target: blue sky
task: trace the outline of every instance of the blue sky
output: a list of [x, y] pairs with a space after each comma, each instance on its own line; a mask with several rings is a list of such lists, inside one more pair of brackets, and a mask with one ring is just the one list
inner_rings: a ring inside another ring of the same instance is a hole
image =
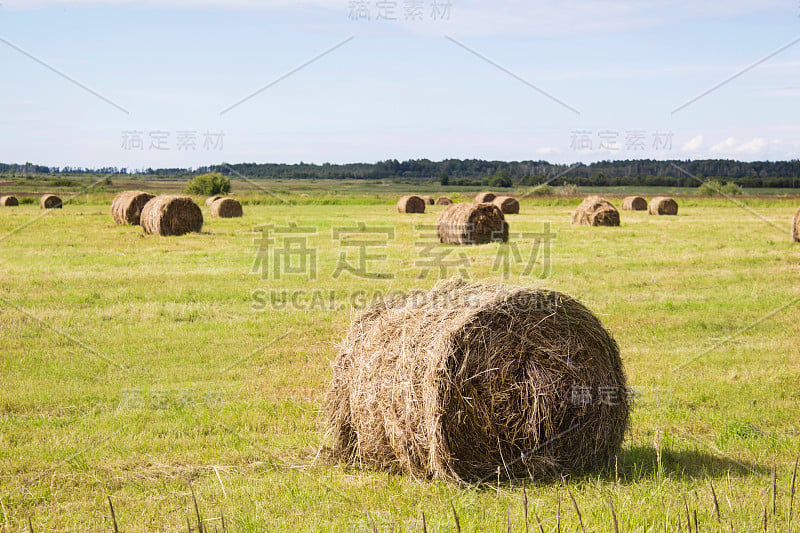
[[[798, 0], [705, 2], [605, 1], [374, 1], [125, 0], [4, 0], [0, 9], [0, 56], [4, 77], [0, 89], [0, 161], [79, 166], [155, 167], [194, 166], [223, 162], [343, 162], [417, 158], [543, 159], [555, 162], [645, 158], [793, 159], [800, 157], [800, 8]], [[732, 76], [732, 80], [675, 113], [677, 108]], [[355, 3], [371, 16], [353, 20]], [[270, 84], [274, 84], [229, 111], [222, 111]]]

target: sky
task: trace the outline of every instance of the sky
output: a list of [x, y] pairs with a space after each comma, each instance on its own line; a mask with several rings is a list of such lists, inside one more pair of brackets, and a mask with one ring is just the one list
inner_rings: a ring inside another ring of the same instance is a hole
[[800, 0], [708, 1], [603, 1], [333, 0], [2, 0], [0, 7], [0, 162], [98, 168], [194, 167], [225, 162], [336, 163], [416, 159], [471, 158], [565, 163], [623, 159], [696, 159], [783, 160], [800, 158]]

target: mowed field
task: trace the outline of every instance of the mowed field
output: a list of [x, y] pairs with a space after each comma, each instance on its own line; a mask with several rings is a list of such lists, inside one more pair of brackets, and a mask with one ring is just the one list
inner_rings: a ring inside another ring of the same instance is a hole
[[[431, 227], [441, 206], [421, 215], [398, 215], [387, 194], [371, 205], [362, 198], [350, 205], [245, 205], [244, 219], [207, 219], [203, 233], [174, 238], [143, 236], [140, 228], [113, 225], [107, 196], [43, 214], [34, 204], [0, 211], [0, 531], [39, 531], [114, 531], [108, 496], [113, 504], [119, 531], [198, 531], [198, 514], [206, 531], [281, 531], [373, 531], [421, 531], [424, 512], [427, 531], [457, 531], [455, 512], [464, 531], [525, 531], [523, 486], [505, 483], [466, 487], [332, 465], [326, 461], [323, 401], [337, 348], [358, 308], [378, 293], [433, 286], [440, 278], [454, 276], [551, 288], [574, 295], [595, 312], [617, 340], [636, 401], [629, 432], [616, 471], [563, 480], [563, 484], [527, 484], [529, 530], [557, 531], [613, 531], [612, 503], [621, 531], [687, 531], [687, 516], [702, 531], [757, 531], [789, 531], [792, 475], [800, 448], [800, 244], [790, 242], [790, 223], [800, 199], [686, 200], [675, 218], [622, 211], [622, 228], [572, 227], [569, 216], [581, 199], [523, 199], [521, 215], [510, 215], [511, 244], [474, 247], [436, 247]], [[796, 495], [792, 531], [800, 531], [800, 495]], [[548, 250], [541, 235], [548, 227], [554, 237]], [[266, 224], [270, 235], [253, 231]]]

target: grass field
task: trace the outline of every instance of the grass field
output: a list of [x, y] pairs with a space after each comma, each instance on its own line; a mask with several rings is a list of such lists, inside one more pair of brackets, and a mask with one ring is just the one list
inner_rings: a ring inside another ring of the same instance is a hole
[[[325, 464], [322, 401], [337, 347], [358, 307], [378, 293], [432, 286], [439, 278], [460, 274], [453, 264], [421, 275], [429, 258], [430, 227], [441, 207], [423, 215], [397, 215], [385, 191], [370, 205], [248, 205], [243, 219], [207, 219], [203, 233], [174, 238], [144, 237], [138, 227], [114, 227], [104, 195], [45, 214], [32, 204], [0, 211], [0, 529], [46, 531], [114, 531], [107, 497], [111, 497], [120, 531], [198, 531], [192, 490], [206, 530], [233, 531], [371, 531], [421, 531], [424, 512], [428, 531], [456, 531], [454, 509], [464, 531], [525, 531], [522, 486], [495, 483], [469, 488]], [[537, 531], [536, 514], [545, 530], [580, 531], [613, 531], [611, 501], [622, 531], [686, 531], [687, 513], [702, 531], [757, 531], [766, 517], [768, 531], [789, 531], [792, 474], [800, 448], [800, 245], [789, 242], [790, 221], [800, 199], [744, 199], [741, 206], [722, 199], [685, 201], [677, 218], [623, 212], [621, 228], [571, 227], [569, 214], [581, 199], [523, 199], [521, 215], [510, 216], [512, 244], [451, 249], [447, 260], [466, 259], [460, 273], [475, 279], [544, 286], [572, 294], [598, 314], [620, 345], [629, 381], [637, 395], [631, 426], [616, 472], [565, 480], [564, 485], [527, 485], [530, 531]], [[364, 269], [337, 268], [358, 266], [362, 249], [341, 244], [361, 222], [376, 242]], [[544, 246], [526, 273], [534, 249], [530, 240], [514, 233], [543, 233], [547, 223], [555, 235], [546, 269]], [[281, 264], [288, 236], [306, 252]], [[265, 248], [254, 226], [272, 225], [271, 241]], [[303, 192], [285, 186], [289, 203], [301, 204]], [[791, 531], [800, 531], [800, 503], [795, 501]], [[580, 520], [567, 487], [580, 508]]]

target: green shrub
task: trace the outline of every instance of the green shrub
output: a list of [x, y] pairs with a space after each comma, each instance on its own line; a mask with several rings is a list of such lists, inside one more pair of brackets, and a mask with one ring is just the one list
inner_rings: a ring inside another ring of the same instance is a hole
[[196, 177], [188, 183], [184, 191], [184, 193], [210, 196], [230, 193], [230, 179], [223, 176], [216, 171], [211, 173], [203, 174]]
[[742, 194], [742, 188], [738, 185], [732, 182], [728, 182], [723, 185], [719, 180], [709, 180], [698, 187], [698, 194], [704, 196], [726, 195], [731, 196]]
[[698, 194], [704, 196], [713, 196], [718, 194], [722, 188], [722, 184], [717, 180], [708, 180], [700, 185], [698, 188]]
[[37, 198], [31, 197], [20, 197], [19, 200], [20, 205], [36, 205], [38, 202]]
[[731, 182], [727, 182], [721, 189], [721, 192], [726, 195], [731, 196], [742, 195], [743, 191], [741, 187], [735, 183]]
[[509, 188], [513, 186], [513, 182], [510, 176], [506, 170], [502, 170], [489, 179], [488, 184], [489, 186], [494, 187]]
[[540, 184], [534, 187], [526, 194], [534, 196], [550, 196], [554, 195], [555, 191], [553, 187], [548, 184], [544, 183], [545, 184]]
[[559, 188], [558, 194], [562, 196], [576, 196], [580, 195], [580, 189], [577, 185], [573, 184], [565, 184]]

